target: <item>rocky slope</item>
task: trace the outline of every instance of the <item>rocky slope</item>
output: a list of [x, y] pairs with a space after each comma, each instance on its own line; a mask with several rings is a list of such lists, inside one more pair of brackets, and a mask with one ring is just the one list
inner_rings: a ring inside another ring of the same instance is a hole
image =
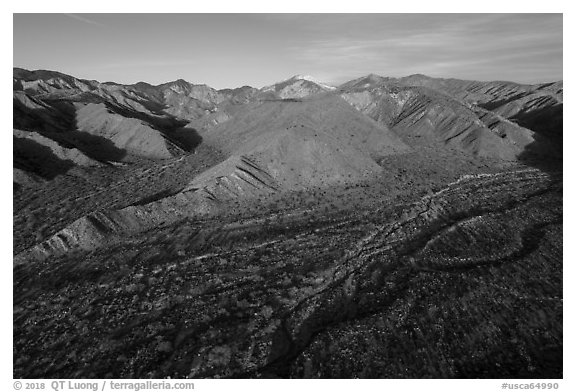
[[487, 82], [469, 81], [454, 79], [442, 79], [432, 78], [421, 75], [413, 75], [399, 80], [404, 84], [411, 86], [425, 86], [461, 99], [467, 102], [495, 112], [521, 125], [539, 133], [544, 133], [549, 138], [556, 139], [561, 138], [562, 128], [563, 81], [530, 85], [499, 81]]
[[[52, 138], [59, 142], [68, 142], [94, 158], [102, 160], [125, 160], [133, 156], [151, 159], [165, 159], [192, 151], [197, 145], [195, 128], [206, 129], [226, 120], [241, 106], [251, 100], [257, 90], [247, 86], [237, 89], [228, 89], [220, 92], [205, 85], [196, 85], [180, 80], [155, 86], [144, 83], [125, 85], [109, 82], [103, 83], [78, 79], [68, 75], [50, 71], [30, 71], [14, 68], [14, 128], [42, 132], [45, 137]], [[95, 155], [89, 145], [97, 143]]]
[[538, 140], [535, 130], [520, 126], [512, 112], [503, 108], [492, 111], [487, 109], [497, 100], [521, 103], [519, 96], [523, 90], [538, 89], [538, 86], [524, 86], [511, 83], [495, 82], [499, 87], [491, 86], [477, 82], [433, 79], [420, 75], [397, 79], [386, 78], [375, 75], [370, 75], [341, 85], [338, 90], [339, 94], [356, 108], [377, 121], [386, 124], [409, 143], [430, 145], [434, 144], [444, 147], [455, 148], [477, 156], [492, 157], [507, 160], [517, 160], [527, 152], [548, 155], [556, 153], [553, 144], [548, 140]]
[[283, 189], [297, 189], [324, 186], [337, 183], [354, 182], [365, 176], [377, 173], [381, 169], [376, 162], [378, 158], [392, 154], [406, 152], [410, 149], [394, 134], [384, 127], [357, 112], [341, 99], [333, 95], [319, 95], [308, 99], [272, 101], [254, 104], [235, 116], [232, 121], [227, 122], [205, 134], [205, 141], [234, 157], [243, 156], [250, 158], [263, 170], [267, 172]]
[[163, 133], [155, 129], [149, 124], [141, 120], [120, 115], [109, 110], [105, 104], [101, 103], [99, 104], [79, 104], [75, 105], [76, 113], [76, 126], [78, 131], [82, 132], [111, 141], [116, 148], [123, 150], [130, 154], [156, 159], [166, 159], [173, 156], [169, 147], [176, 148], [176, 146], [168, 140]]

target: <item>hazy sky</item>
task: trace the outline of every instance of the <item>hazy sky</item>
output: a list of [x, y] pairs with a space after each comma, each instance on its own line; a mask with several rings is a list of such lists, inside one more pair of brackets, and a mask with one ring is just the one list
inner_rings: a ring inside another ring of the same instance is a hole
[[181, 78], [194, 83], [205, 83], [215, 88], [238, 87], [246, 84], [259, 87], [299, 74], [311, 75], [326, 82], [335, 84], [370, 73], [386, 76], [404, 76], [417, 73], [440, 77], [450, 77], [481, 80], [508, 80], [531, 83], [562, 79], [562, 14], [235, 14], [14, 14], [14, 66], [30, 69], [47, 69], [60, 71], [81, 78], [128, 83], [143, 81], [156, 84]]

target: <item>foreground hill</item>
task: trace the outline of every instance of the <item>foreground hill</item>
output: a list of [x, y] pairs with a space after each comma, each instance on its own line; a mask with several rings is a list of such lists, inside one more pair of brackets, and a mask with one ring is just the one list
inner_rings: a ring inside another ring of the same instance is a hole
[[[377, 163], [378, 159], [384, 156], [410, 151], [408, 147], [394, 133], [357, 112], [339, 97], [331, 95], [319, 95], [308, 99], [271, 101], [251, 105], [235, 116], [232, 120], [217, 127], [204, 135], [205, 142], [210, 144], [231, 155], [231, 159], [241, 156], [247, 157], [255, 162], [275, 180], [284, 189], [301, 189], [324, 186], [337, 183], [355, 182], [366, 176], [377, 173], [381, 170]], [[233, 172], [226, 174], [221, 170], [215, 168], [218, 177], [227, 176], [233, 181]]]
[[145, 230], [186, 217], [206, 214], [227, 207], [221, 204], [234, 199], [250, 200], [267, 197], [272, 194], [315, 189], [360, 182], [375, 176], [383, 170], [377, 160], [390, 155], [410, 152], [409, 148], [393, 133], [356, 111], [340, 98], [331, 94], [301, 101], [274, 101], [255, 104], [236, 116], [234, 120], [213, 129], [204, 136], [204, 143], [221, 150], [228, 158], [199, 175], [181, 190], [163, 195], [159, 199], [126, 207], [120, 210], [101, 212], [82, 217], [43, 242], [18, 255], [16, 261], [21, 262], [31, 259], [44, 259], [76, 249], [95, 249], [113, 237]]

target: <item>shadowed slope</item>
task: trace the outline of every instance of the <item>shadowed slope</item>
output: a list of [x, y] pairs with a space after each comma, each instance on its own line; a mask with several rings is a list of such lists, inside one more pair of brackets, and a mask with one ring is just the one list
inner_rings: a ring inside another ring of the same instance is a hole
[[13, 96], [13, 127], [20, 129], [29, 129], [37, 131], [61, 132], [70, 128], [72, 121], [70, 117], [51, 105], [21, 91], [14, 91]]
[[20, 139], [27, 139], [49, 148], [55, 156], [62, 160], [70, 161], [76, 165], [81, 166], [102, 166], [101, 163], [89, 157], [76, 148], [70, 148], [60, 145], [55, 141], [51, 139], [34, 132], [30, 132], [14, 129], [13, 132], [14, 137]]
[[137, 119], [123, 117], [110, 111], [104, 104], [90, 104], [82, 105], [77, 105], [76, 119], [78, 130], [94, 135], [103, 137], [112, 141], [116, 147], [123, 149], [130, 153], [151, 158], [162, 159], [173, 157], [169, 150], [169, 143], [161, 133], [142, 121]]
[[[24, 184], [29, 184], [33, 183], [32, 179], [39, 176], [45, 179], [52, 179], [58, 175], [66, 173], [75, 166], [72, 161], [64, 159], [56, 154], [54, 150], [49, 146], [41, 143], [31, 138], [23, 138], [14, 135], [13, 140], [13, 167], [18, 170], [14, 177], [14, 181]], [[22, 171], [30, 174], [28, 175], [23, 175]]]

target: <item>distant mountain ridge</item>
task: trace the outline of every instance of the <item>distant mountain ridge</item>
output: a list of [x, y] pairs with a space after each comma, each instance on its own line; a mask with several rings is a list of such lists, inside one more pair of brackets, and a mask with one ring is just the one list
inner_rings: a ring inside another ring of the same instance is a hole
[[[88, 157], [103, 162], [136, 156], [152, 159], [163, 159], [192, 151], [202, 137], [194, 132], [204, 132], [229, 121], [255, 103], [273, 100], [300, 100], [320, 94], [339, 95], [357, 110], [390, 129], [410, 144], [432, 144], [461, 150], [471, 154], [513, 160], [534, 144], [535, 132], [547, 138], [538, 147], [540, 153], [548, 153], [549, 145], [562, 139], [563, 81], [531, 85], [508, 82], [486, 82], [433, 78], [420, 74], [399, 78], [393, 78], [370, 74], [334, 87], [306, 75], [297, 75], [261, 89], [245, 86], [239, 88], [218, 90], [204, 84], [194, 84], [182, 79], [156, 85], [140, 82], [129, 85], [81, 79], [55, 71], [14, 68], [13, 77], [14, 103], [14, 129], [38, 132], [61, 143], [65, 140]], [[97, 139], [100, 147], [94, 153], [92, 143]], [[114, 153], [105, 151], [108, 145]]]

